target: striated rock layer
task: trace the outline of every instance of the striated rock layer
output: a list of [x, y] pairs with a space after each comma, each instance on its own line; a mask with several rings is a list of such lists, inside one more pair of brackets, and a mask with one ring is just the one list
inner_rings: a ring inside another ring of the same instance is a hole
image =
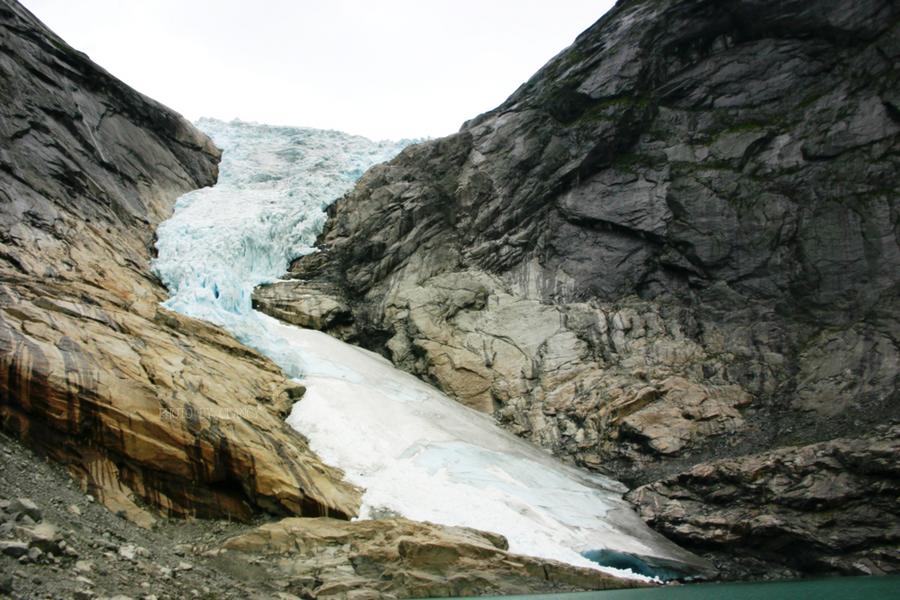
[[288, 589], [304, 597], [325, 598], [394, 598], [467, 596], [545, 592], [563, 592], [644, 587], [646, 583], [619, 579], [595, 570], [508, 553], [506, 539], [501, 536], [459, 527], [449, 527], [398, 518], [349, 522], [330, 519], [306, 519], [288, 518], [230, 538], [221, 547], [229, 553], [227, 560], [232, 570], [241, 571], [264, 556], [263, 568], [270, 579], [283, 582]]
[[900, 541], [900, 467], [896, 458], [900, 452], [900, 432], [895, 428], [867, 438], [841, 438], [802, 447], [788, 447], [754, 455], [719, 460], [697, 466], [680, 474], [637, 488], [627, 497], [639, 507], [643, 518], [672, 539], [686, 544], [713, 547], [741, 546], [753, 557], [786, 560], [788, 566], [803, 570], [823, 571], [834, 570], [847, 574], [884, 574], [898, 570], [897, 546]]
[[[296, 261], [291, 276], [305, 281], [273, 284], [257, 292], [257, 307], [291, 322], [316, 327], [375, 349], [468, 405], [493, 414], [512, 431], [581, 466], [613, 474], [633, 485], [650, 483], [707, 461], [820, 442], [840, 436], [866, 437], [876, 425], [897, 420], [900, 347], [900, 248], [897, 235], [900, 168], [900, 7], [888, 0], [852, 2], [650, 0], [621, 2], [496, 109], [466, 123], [458, 134], [408, 148], [394, 160], [370, 170], [353, 191], [333, 205], [318, 253]], [[808, 560], [800, 568], [855, 571], [850, 558], [843, 563]], [[793, 516], [769, 530], [772, 537], [789, 536]], [[731, 502], [754, 504], [752, 496], [737, 492]], [[741, 542], [713, 543], [726, 551]], [[687, 540], [700, 548], [703, 534]]]
[[354, 516], [359, 492], [341, 481], [341, 473], [322, 464], [296, 433], [283, 424], [283, 417], [304, 389], [287, 380], [272, 363], [216, 328], [160, 308], [166, 292], [149, 270], [155, 226], [169, 215], [176, 196], [215, 182], [220, 153], [210, 140], [175, 113], [127, 87], [58, 38], [18, 4], [0, 1], [0, 371], [0, 425], [26, 442], [70, 466], [73, 473], [110, 507], [148, 525], [154, 518], [138, 506], [144, 502], [174, 515], [225, 516], [244, 520], [259, 508], [280, 514]]

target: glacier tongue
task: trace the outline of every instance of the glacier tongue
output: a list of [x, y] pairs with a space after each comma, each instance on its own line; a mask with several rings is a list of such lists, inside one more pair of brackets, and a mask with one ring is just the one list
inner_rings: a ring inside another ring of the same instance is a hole
[[676, 548], [646, 527], [621, 498], [623, 487], [615, 481], [574, 470], [499, 428], [490, 418], [461, 405], [412, 376], [398, 370], [381, 357], [318, 332], [287, 325], [251, 309], [251, 292], [256, 285], [275, 280], [286, 271], [290, 260], [309, 251], [324, 222], [324, 208], [351, 187], [364, 170], [399, 153], [405, 142], [375, 142], [336, 132], [203, 120], [197, 123], [224, 151], [219, 184], [184, 195], [177, 203], [173, 217], [159, 226], [155, 270], [172, 294], [164, 305], [181, 313], [219, 324], [245, 343], [270, 357], [289, 376], [303, 380], [308, 392], [293, 408], [287, 422], [308, 438], [311, 446], [325, 461], [344, 470], [347, 479], [365, 490], [360, 518], [397, 514], [414, 519], [476, 528], [506, 535], [512, 551], [633, 576], [630, 572], [599, 566], [580, 554], [601, 548], [678, 562], [683, 558]]

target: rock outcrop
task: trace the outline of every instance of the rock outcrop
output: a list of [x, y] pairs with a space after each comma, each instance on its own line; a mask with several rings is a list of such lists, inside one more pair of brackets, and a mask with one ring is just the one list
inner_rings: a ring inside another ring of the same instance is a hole
[[347, 328], [338, 337], [352, 337], [355, 332], [352, 327], [352, 312], [347, 304], [337, 299], [330, 286], [312, 285], [299, 281], [286, 281], [275, 284], [267, 284], [259, 286], [253, 291], [253, 308], [286, 322], [302, 327], [321, 330], [326, 329], [336, 334], [346, 324]]
[[801, 572], [839, 572], [843, 574], [880, 575], [900, 570], [897, 547], [900, 542], [900, 463], [900, 431], [895, 430], [863, 438], [841, 438], [808, 446], [782, 448], [764, 453], [721, 460], [696, 466], [686, 472], [640, 487], [627, 497], [638, 506], [642, 517], [670, 538], [687, 545], [739, 549], [747, 559], [775, 560]]
[[[899, 7], [887, 0], [801, 2], [765, 0], [624, 0], [495, 109], [468, 122], [455, 135], [409, 147], [393, 160], [368, 171], [353, 191], [333, 204], [319, 252], [296, 261], [289, 275], [303, 282], [272, 285], [258, 294], [258, 306], [288, 320], [319, 328], [383, 352], [401, 367], [434, 383], [461, 402], [494, 415], [509, 429], [579, 465], [612, 474], [634, 486], [649, 483], [708, 461], [865, 434], [900, 417], [900, 249], [897, 232], [900, 180]], [[312, 302], [301, 297], [312, 288], [329, 297]]]
[[506, 539], [500, 536], [463, 528], [443, 526], [400, 519], [349, 522], [323, 518], [313, 519], [288, 518], [228, 539], [222, 547], [231, 552], [228, 559], [238, 570], [242, 561], [264, 556], [263, 567], [273, 580], [284, 581], [289, 591], [304, 597], [327, 598], [388, 598], [439, 597], [613, 589], [646, 586], [640, 582], [618, 579], [597, 571], [508, 553]]
[[4, 429], [70, 467], [87, 489], [111, 508], [147, 525], [155, 518], [141, 507], [144, 503], [174, 515], [225, 516], [244, 520], [259, 509], [287, 515], [354, 516], [358, 505], [358, 491], [342, 482], [342, 473], [323, 465], [282, 419], [303, 389], [287, 380], [272, 363], [216, 328], [160, 308], [166, 292], [149, 270], [155, 226], [170, 214], [175, 199], [184, 192], [215, 183], [220, 152], [209, 140], [177, 114], [127, 87], [53, 34], [19, 4], [0, 1], [0, 362], [0, 423]]

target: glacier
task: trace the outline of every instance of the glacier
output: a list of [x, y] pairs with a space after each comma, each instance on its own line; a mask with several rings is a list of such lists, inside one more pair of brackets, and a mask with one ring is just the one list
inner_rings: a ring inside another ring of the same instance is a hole
[[213, 322], [273, 360], [290, 377], [302, 382], [308, 391], [293, 407], [286, 422], [308, 439], [311, 447], [325, 462], [343, 470], [346, 479], [364, 490], [359, 519], [398, 515], [417, 520], [470, 527], [502, 534], [508, 539], [511, 551], [637, 578], [644, 575], [598, 564], [584, 555], [611, 552], [644, 557], [662, 564], [692, 565], [696, 559], [647, 527], [622, 498], [625, 488], [616, 481], [572, 468], [500, 428], [490, 417], [459, 404], [431, 386], [396, 368], [381, 356], [318, 332], [287, 325], [251, 308], [253, 287], [279, 279], [295, 257], [315, 251], [314, 240], [324, 225], [326, 206], [349, 190], [366, 169], [399, 153], [410, 141], [377, 142], [338, 132], [202, 119], [196, 124], [224, 151], [218, 184], [183, 195], [176, 203], [173, 216], [158, 227], [154, 270], [172, 295], [163, 305], [185, 315]]

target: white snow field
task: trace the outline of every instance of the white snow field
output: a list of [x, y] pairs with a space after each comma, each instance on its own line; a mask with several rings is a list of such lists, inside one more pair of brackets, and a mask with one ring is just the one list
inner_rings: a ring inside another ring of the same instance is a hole
[[492, 531], [508, 537], [511, 551], [640, 578], [636, 573], [601, 566], [582, 556], [581, 552], [604, 550], [690, 563], [692, 557], [649, 529], [620, 497], [625, 488], [618, 482], [571, 468], [501, 429], [491, 418], [463, 406], [375, 354], [344, 343], [322, 333], [287, 325], [250, 308], [253, 287], [280, 278], [293, 258], [313, 251], [314, 238], [324, 225], [324, 207], [347, 191], [367, 167], [395, 156], [406, 142], [375, 142], [343, 133], [202, 119], [198, 124], [224, 152], [218, 185], [187, 194], [178, 200], [173, 217], [159, 226], [155, 270], [172, 294], [165, 306], [189, 316], [212, 321], [272, 359], [291, 377], [302, 381], [308, 392], [294, 407], [287, 423], [308, 438], [311, 446], [325, 462], [344, 470], [347, 480], [365, 489], [359, 518], [377, 518], [389, 515]]

